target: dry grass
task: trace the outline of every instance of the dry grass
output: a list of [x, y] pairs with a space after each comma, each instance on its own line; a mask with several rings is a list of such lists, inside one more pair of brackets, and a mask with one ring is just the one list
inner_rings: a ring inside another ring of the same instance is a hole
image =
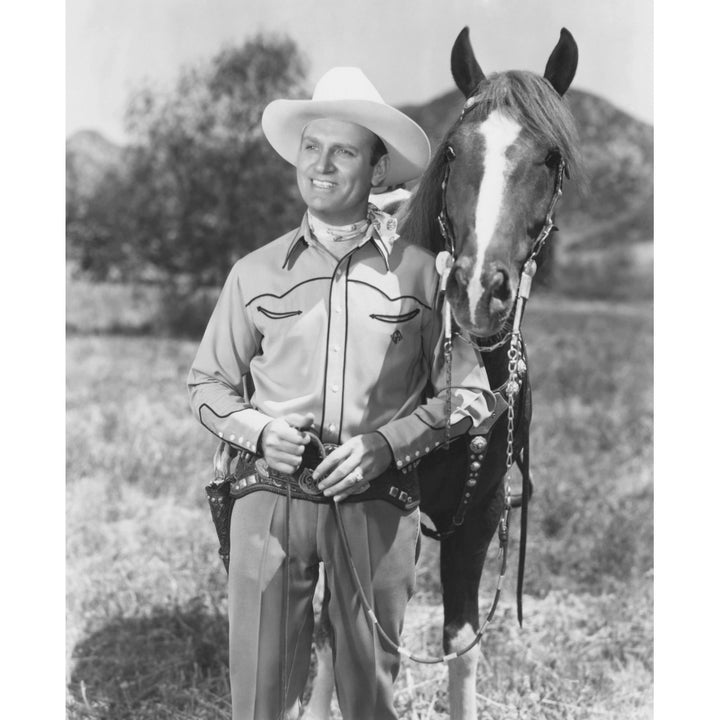
[[[650, 307], [543, 301], [532, 303], [526, 322], [535, 400], [533, 447], [536, 492], [531, 509], [524, 629], [515, 622], [511, 575], [494, 621], [484, 641], [477, 686], [481, 719], [650, 718], [652, 713], [652, 315]], [[68, 717], [120, 720], [217, 719], [229, 717], [224, 570], [215, 555], [216, 545], [203, 494], [214, 444], [189, 414], [183, 382], [195, 348], [195, 342], [117, 337], [70, 337], [68, 344], [67, 513]], [[406, 642], [415, 649], [435, 653], [440, 649], [441, 610], [438, 605], [437, 544], [425, 541], [418, 571], [418, 591], [407, 616]], [[403, 664], [397, 687], [397, 705], [401, 718], [447, 718], [446, 667]], [[489, 601], [496, 566], [489, 561], [481, 597]], [[511, 560], [516, 558], [517, 526], [515, 522]]]

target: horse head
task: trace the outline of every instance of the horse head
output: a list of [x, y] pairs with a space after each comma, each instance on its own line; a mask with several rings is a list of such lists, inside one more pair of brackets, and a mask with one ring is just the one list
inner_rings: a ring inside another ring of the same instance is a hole
[[[454, 260], [447, 283], [447, 296], [457, 325], [475, 335], [485, 337], [500, 331], [512, 313], [522, 268], [546, 222], [557, 185], [563, 174], [577, 169], [578, 143], [574, 122], [562, 98], [574, 78], [578, 56], [577, 46], [571, 34], [563, 27], [560, 39], [549, 58], [543, 77], [526, 71], [510, 71], [484, 76], [470, 44], [468, 28], [462, 29], [451, 52], [451, 70], [457, 86], [467, 99], [463, 111], [440, 145], [424, 181], [435, 184], [435, 195], [441, 198], [434, 203], [447, 227], [445, 242], [450, 234]], [[428, 187], [420, 188], [419, 201], [427, 200]], [[442, 190], [438, 193], [438, 181], [442, 176]]]

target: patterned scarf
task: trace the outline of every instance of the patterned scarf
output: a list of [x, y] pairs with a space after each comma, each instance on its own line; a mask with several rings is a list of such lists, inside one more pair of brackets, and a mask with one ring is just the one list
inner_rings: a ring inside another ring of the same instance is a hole
[[317, 240], [327, 247], [335, 243], [350, 243], [356, 240], [358, 245], [370, 236], [373, 229], [378, 233], [389, 249], [398, 237], [397, 230], [397, 220], [390, 215], [381, 211], [374, 205], [369, 203], [366, 218], [351, 224], [342, 226], [334, 226], [326, 223], [317, 218], [308, 210], [307, 214], [308, 224], [312, 233]]
[[339, 242], [348, 242], [359, 239], [365, 235], [370, 223], [368, 218], [348, 225], [340, 226], [334, 226], [324, 222], [308, 211], [307, 215], [309, 227], [317, 240], [324, 244]]

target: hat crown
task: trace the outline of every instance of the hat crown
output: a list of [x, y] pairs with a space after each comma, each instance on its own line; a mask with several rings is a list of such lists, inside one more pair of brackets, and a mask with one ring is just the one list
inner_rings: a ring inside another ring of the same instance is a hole
[[312, 97], [312, 101], [361, 100], [385, 104], [383, 98], [362, 71], [356, 67], [335, 67], [328, 71], [318, 80]]

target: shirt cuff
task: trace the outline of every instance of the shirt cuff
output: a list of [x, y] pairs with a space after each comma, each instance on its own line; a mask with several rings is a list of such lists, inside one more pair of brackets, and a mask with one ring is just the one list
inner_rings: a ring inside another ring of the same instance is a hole
[[[446, 439], [446, 431], [445, 427], [437, 429], [429, 426], [415, 415], [411, 415], [390, 422], [377, 431], [385, 438], [393, 454], [392, 466], [404, 472], [413, 469], [422, 458], [443, 444]], [[467, 432], [472, 424], [471, 418], [463, 418], [451, 427], [451, 439]]]
[[[390, 422], [378, 430], [386, 440], [392, 451], [394, 467], [405, 472], [415, 467], [422, 458], [445, 443], [449, 439], [444, 418], [438, 416], [438, 407], [444, 412], [444, 404], [435, 400], [416, 409], [413, 414]], [[456, 399], [461, 401], [451, 414], [451, 424], [449, 436], [451, 440], [465, 433], [472, 435], [487, 434], [498, 419], [507, 408], [507, 404], [499, 393], [495, 394], [485, 390], [478, 392], [470, 392], [456, 393]]]
[[254, 453], [258, 453], [259, 438], [265, 426], [271, 422], [272, 418], [252, 408], [248, 408], [231, 413], [226, 416], [220, 416], [214, 413], [209, 406], [205, 405], [200, 408], [199, 414], [200, 422], [208, 429], [219, 438], [238, 448]]
[[478, 425], [474, 425], [470, 430], [470, 435], [487, 435], [495, 424], [507, 409], [508, 404], [503, 396], [500, 392], [494, 393], [495, 399], [494, 406], [491, 413], [484, 418]]

